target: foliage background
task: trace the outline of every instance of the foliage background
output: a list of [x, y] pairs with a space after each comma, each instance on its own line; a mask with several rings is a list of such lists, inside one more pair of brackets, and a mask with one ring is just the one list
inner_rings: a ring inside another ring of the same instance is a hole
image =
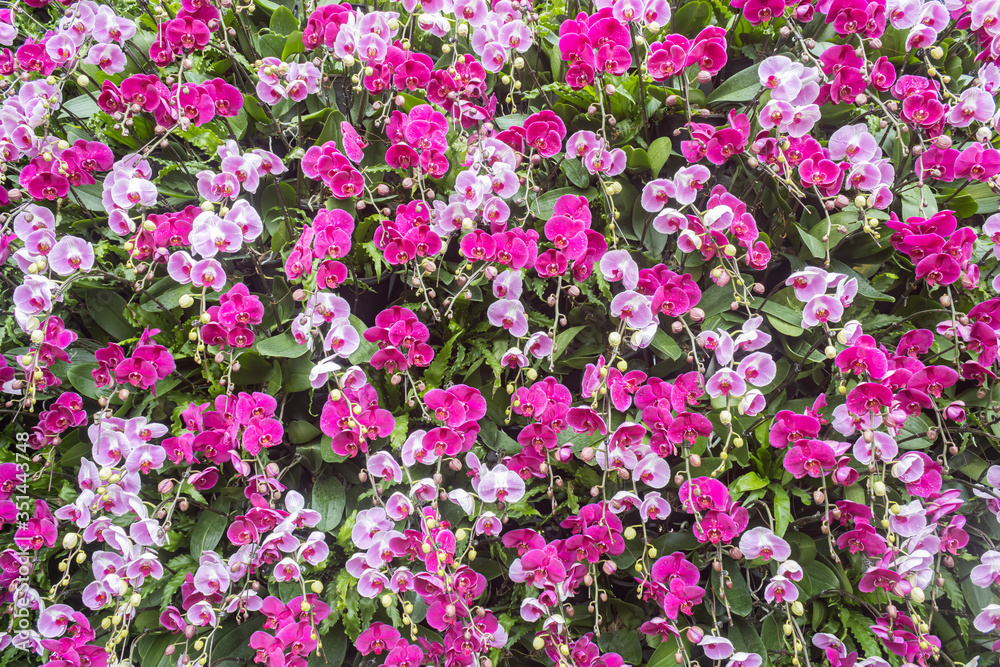
[[[321, 512], [332, 554], [317, 573], [333, 611], [320, 628], [325, 655], [310, 658], [309, 665], [369, 664], [350, 642], [375, 620], [398, 624], [398, 610], [361, 597], [344, 565], [354, 551], [349, 534], [357, 511], [370, 507], [373, 488], [362, 476], [363, 461], [335, 455], [318, 422], [328, 391], [310, 388], [309, 374], [318, 356], [296, 343], [288, 328], [300, 308], [283, 266], [291, 244], [320, 207], [345, 209], [356, 219], [348, 282], [337, 292], [351, 303], [351, 320], [362, 333], [391, 304], [420, 311], [425, 303], [408, 284], [413, 267], [390, 267], [372, 241], [379, 215], [325, 195], [321, 185], [304, 176], [297, 162], [307, 148], [333, 140], [343, 146], [341, 123], [347, 121], [372, 143], [360, 167], [369, 183], [389, 186], [374, 201], [391, 209], [415, 197], [400, 173], [385, 166], [384, 111], [394, 104], [406, 112], [424, 101], [421, 91], [401, 91], [392, 103], [353, 89], [342, 64], [330, 61], [318, 94], [268, 107], [254, 98], [255, 62], [265, 57], [302, 61], [309, 57], [301, 42], [307, 6], [258, 0], [223, 15], [233, 49], [224, 53], [216, 43], [194, 57], [189, 82], [224, 77], [247, 95], [240, 115], [169, 134], [166, 147], [149, 154], [164, 209], [200, 203], [194, 174], [217, 167], [214, 151], [228, 139], [276, 153], [291, 168], [249, 197], [266, 224], [262, 238], [224, 261], [232, 283], [243, 283], [266, 304], [255, 346], [239, 354], [239, 367], [198, 363], [188, 333], [199, 313], [180, 307], [182, 295], [202, 296], [189, 285], [176, 285], [160, 267], [143, 280], [117, 235], [108, 229], [100, 184], [76, 187], [57, 207], [59, 228], [93, 241], [99, 268], [74, 281], [61, 306], [62, 317], [81, 337], [50, 370], [95, 408], [102, 392], [93, 386], [94, 352], [111, 341], [133, 344], [145, 327], [155, 328], [177, 362], [177, 370], [151, 390], [109, 400], [116, 416], [144, 415], [180, 431], [182, 409], [226, 392], [220, 373], [236, 391], [265, 391], [277, 399], [286, 439], [264, 455], [281, 467], [284, 482]], [[832, 214], [833, 234], [815, 199], [796, 200], [780, 182], [749, 167], [746, 154], [712, 169], [712, 178], [745, 201], [774, 257], [768, 269], [749, 276], [765, 289], [733, 310], [734, 289], [708, 281], [712, 263], [678, 250], [675, 240], [655, 230], [639, 199], [644, 183], [686, 165], [676, 131], [684, 124], [684, 104], [666, 104], [684, 91], [653, 83], [634, 70], [621, 77], [607, 76], [616, 93], [604, 98], [615, 121], [608, 137], [627, 154], [627, 167], [613, 196], [574, 159], [547, 159], [535, 177], [542, 191], [517, 194], [528, 226], [541, 227], [561, 195], [581, 194], [595, 207], [595, 227], [650, 265], [659, 262], [694, 277], [704, 289], [700, 330], [740, 328], [750, 312], [763, 314], [779, 369], [765, 393], [768, 407], [758, 418], [735, 415], [735, 429], [747, 442], [724, 462], [703, 438], [694, 449], [705, 474], [714, 470], [756, 519], [770, 515], [804, 569], [805, 627], [835, 634], [868, 657], [885, 653], [868, 630], [877, 600], [855, 589], [865, 562], [856, 554], [832, 561], [814, 498], [818, 480], [794, 480], [767, 439], [777, 410], [803, 411], [822, 393], [835, 403], [842, 378], [824, 354], [825, 334], [801, 327], [801, 306], [783, 282], [792, 271], [830, 259], [829, 269], [859, 280], [859, 294], [850, 316], [886, 345], [911, 328], [933, 328], [949, 314], [882, 234], [865, 233], [866, 215], [884, 222], [889, 212], [843, 207]], [[450, 318], [437, 321], [423, 313], [437, 356], [416, 378], [426, 390], [461, 382], [480, 389], [489, 405], [475, 449], [489, 466], [519, 449], [505, 385], [526, 379], [499, 366], [512, 338], [486, 320], [489, 288], [473, 282], [456, 302]], [[188, 487], [189, 510], [176, 516], [160, 557], [168, 574], [147, 588], [136, 620], [133, 659], [144, 667], [165, 667], [174, 660], [163, 651], [175, 638], [158, 630], [158, 619], [203, 550], [223, 549], [227, 525], [247, 502], [238, 483], [203, 493]], [[708, 110], [699, 121], [720, 125], [733, 107], [753, 118], [765, 100], [755, 67], [764, 57], [790, 49], [776, 22], [755, 27], [722, 3], [693, 0], [675, 8], [670, 31], [692, 37], [711, 22], [729, 30], [729, 61], [713, 82], [695, 86], [688, 95], [692, 107]], [[544, 107], [556, 111], [572, 132], [600, 126], [588, 109], [601, 95], [591, 86], [575, 92], [562, 82], [566, 66], [558, 56], [557, 27], [578, 8], [556, 0], [536, 6], [538, 44], [525, 53], [520, 89], [508, 103], [510, 85], [488, 74], [488, 87], [498, 93], [495, 125], [508, 128]], [[559, 315], [547, 302], [553, 283], [529, 275], [524, 299], [532, 330], [556, 328], [554, 364], [533, 362], [539, 375], [552, 375], [576, 390], [586, 365], [609, 351], [607, 335], [617, 324], [606, 311], [613, 289], [596, 270], [574, 297], [561, 293]], [[1000, 525], [978, 504], [966, 512], [974, 542], [943, 569], [932, 624], [951, 663], [996, 664], [996, 657], [969, 624], [976, 611], [998, 600], [993, 593], [970, 584], [969, 575], [987, 541], [1000, 539]], [[825, 105], [818, 129], [827, 134], [858, 115], [895, 153], [894, 211], [903, 218], [950, 208], [971, 225], [998, 211], [998, 196], [987, 183], [920, 183], [892, 127], [879, 127], [877, 114], [847, 105]], [[80, 87], [69, 77], [48, 131], [68, 140], [98, 140], [122, 155], [155, 141], [153, 122], [138, 116], [127, 130], [97, 106], [96, 92], [107, 75], [92, 65], [80, 66], [92, 83]], [[758, 652], [775, 665], [789, 662], [780, 616], [760, 598], [768, 566], [742, 566], [725, 557], [730, 639], [739, 650]], [[647, 642], [637, 629], [651, 614], [635, 595], [636, 582], [626, 573], [642, 547], [636, 537], [615, 560], [620, 572], [605, 579], [610, 605], [599, 644], [632, 664], [673, 665], [675, 644]], [[531, 647], [533, 633], [517, 612], [528, 589], [505, 576], [513, 555], [495, 539], [481, 539], [473, 568], [488, 577], [487, 603], [511, 634], [508, 648], [493, 655], [503, 665], [546, 663]], [[998, 458], [997, 390], [991, 383], [984, 398], [967, 382], [954, 391], [969, 408], [969, 422], [953, 430], [960, 453], [950, 458], [951, 474], [966, 498]], [[531, 486], [525, 499], [507, 508], [510, 523], [556, 536], [559, 521], [589, 501], [591, 488], [601, 484], [600, 469], [574, 461], [553, 466], [563, 483], [549, 500], [544, 485]], [[92, 447], [81, 427], [33, 464], [45, 470], [31, 482], [31, 494], [58, 506], [75, 498], [77, 466]], [[690, 340], [663, 326], [649, 347], [624, 355], [629, 368], [667, 379], [689, 369]], [[395, 450], [425, 419], [383, 372], [366, 369], [382, 407], [394, 413], [395, 430], [380, 446]], [[704, 570], [714, 553], [695, 540], [670, 483], [675, 512], [656, 526], [651, 541], [660, 555], [680, 550]], [[157, 70], [147, 59], [156, 23], [147, 3], [115, 2], [115, 10], [136, 20], [140, 30], [127, 48], [126, 75]], [[231, 617], [214, 631], [213, 664], [253, 659], [246, 640], [264, 619], [257, 617], [239, 626]], [[976, 68], [974, 42], [961, 31], [938, 42], [946, 54], [937, 63], [959, 87]], [[452, 242], [432, 275], [435, 306], [462, 290], [455, 279], [464, 263]], [[908, 420], [898, 441], [904, 449], [931, 449], [932, 420], [922, 415]], [[880, 50], [896, 65], [924, 67], [923, 58], [904, 50], [901, 31], [888, 28]], [[24, 334], [8, 316], [0, 333], [0, 347], [11, 365], [27, 348]], [[444, 44], [466, 45], [412, 30], [412, 48], [448, 63]], [[32, 424], [33, 415], [8, 402], [3, 433], [8, 443]], [[41, 555], [34, 580], [42, 591], [58, 577], [59, 546]], [[954, 296], [962, 312], [991, 295], [988, 279]], [[822, 44], [839, 38], [819, 17], [801, 27], [805, 36]], [[5, 286], [0, 305], [10, 314], [9, 296], [21, 276], [10, 262], [0, 268]], [[559, 439], [578, 453], [600, 440], [566, 431]], [[997, 270], [988, 241], [975, 246], [984, 276]], [[266, 591], [287, 601], [299, 586], [270, 581]], [[592, 621], [583, 600], [569, 624], [582, 632]], [[451, 127], [448, 158], [458, 164], [464, 139]], [[376, 348], [364, 340], [349, 362], [365, 366]], [[939, 337], [931, 353], [947, 364], [956, 352]], [[709, 593], [695, 617], [706, 624], [718, 602]], [[178, 475], [169, 466], [153, 474], [147, 492], [156, 503], [155, 481]], [[27, 11], [43, 23], [63, 8], [51, 5]], [[453, 172], [428, 187], [443, 197], [452, 187]], [[865, 501], [861, 484], [836, 491], [847, 499]], [[445, 471], [445, 485], [461, 483], [466, 473]], [[444, 515], [461, 524], [461, 510], [445, 503]], [[717, 433], [725, 433], [716, 405], [710, 416]], [[5, 665], [23, 662], [21, 654], [5, 652]], [[80, 577], [65, 591], [71, 598], [83, 585]], [[15, 461], [14, 446], [0, 456]]]

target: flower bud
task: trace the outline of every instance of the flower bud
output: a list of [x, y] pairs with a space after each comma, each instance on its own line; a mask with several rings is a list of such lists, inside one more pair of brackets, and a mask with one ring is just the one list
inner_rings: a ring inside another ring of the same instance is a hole
[[77, 533], [73, 532], [70, 532], [63, 536], [62, 544], [63, 548], [67, 550], [73, 549], [77, 545], [79, 537]]
[[688, 639], [691, 643], [696, 645], [700, 643], [704, 636], [704, 632], [701, 628], [696, 626], [692, 626], [687, 630], [686, 634]]
[[178, 299], [178, 304], [181, 308], [186, 309], [190, 307], [194, 304], [194, 299], [192, 295], [188, 294], [184, 294]]

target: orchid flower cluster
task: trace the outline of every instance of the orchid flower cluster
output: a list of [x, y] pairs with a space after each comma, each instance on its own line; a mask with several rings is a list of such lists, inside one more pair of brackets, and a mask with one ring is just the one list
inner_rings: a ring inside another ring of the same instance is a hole
[[1000, 275], [1000, 112], [1000, 7], [995, 0], [734, 0], [729, 4], [651, 0], [406, 0], [377, 5], [192, 0], [139, 7], [79, 0], [19, 0], [0, 10], [0, 304], [9, 317], [0, 337], [4, 451], [0, 452], [0, 642], [4, 659], [53, 667], [216, 666], [229, 659], [277, 667], [366, 662], [389, 667], [556, 666], [894, 667], [966, 662], [1000, 648]]

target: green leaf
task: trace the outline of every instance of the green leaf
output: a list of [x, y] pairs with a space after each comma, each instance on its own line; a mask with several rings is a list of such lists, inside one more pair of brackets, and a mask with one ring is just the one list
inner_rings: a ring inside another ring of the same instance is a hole
[[813, 595], [818, 595], [824, 590], [835, 590], [843, 588], [842, 583], [835, 573], [828, 567], [819, 561], [815, 560], [804, 566], [804, 570], [811, 586]]
[[283, 6], [275, 10], [271, 17], [269, 25], [270, 30], [278, 35], [286, 36], [299, 29], [299, 21], [291, 11]]
[[98, 367], [98, 363], [92, 363], [82, 364], [76, 363], [69, 366], [67, 373], [67, 378], [72, 386], [79, 392], [85, 396], [92, 399], [97, 400], [98, 397], [94, 378], [90, 372]]
[[802, 316], [801, 311], [797, 311], [788, 306], [769, 300], [759, 309], [766, 314], [768, 320], [775, 329], [788, 336], [793, 336], [797, 337], [802, 335], [804, 331], [801, 327]]
[[560, 169], [571, 183], [580, 188], [586, 188], [590, 183], [591, 176], [579, 159], [565, 159], [559, 165]]
[[90, 211], [99, 212], [107, 211], [102, 199], [102, 186], [99, 184], [90, 184], [88, 185], [81, 185], [72, 189], [72, 193], [77, 196], [84, 207]]
[[294, 445], [299, 445], [308, 443], [321, 435], [320, 430], [313, 424], [304, 420], [293, 420], [288, 425], [286, 432], [290, 443]]
[[668, 137], [659, 137], [651, 143], [647, 152], [650, 163], [650, 168], [653, 179], [657, 178], [662, 168], [672, 154], [672, 140]]
[[[929, 217], [936, 213], [938, 209], [936, 199], [933, 192], [929, 186], [925, 185], [918, 188], [908, 187], [901, 195], [902, 216], [904, 220], [910, 217]], [[925, 205], [924, 209], [920, 207], [922, 201]]]
[[263, 57], [273, 57], [280, 60], [286, 43], [286, 39], [283, 35], [273, 34], [263, 34], [258, 37], [257, 44], [258, 50]]
[[338, 629], [337, 631], [332, 631], [323, 636], [321, 640], [321, 647], [316, 650], [308, 659], [308, 667], [339, 667], [345, 663], [344, 660], [349, 643], [347, 635], [342, 630]]
[[896, 299], [886, 294], [875, 289], [871, 284], [868, 279], [847, 265], [838, 260], [831, 260], [831, 270], [836, 272], [845, 274], [850, 278], [855, 278], [858, 283], [858, 295], [877, 301], [893, 302]]
[[302, 31], [296, 30], [288, 34], [288, 38], [282, 53], [282, 60], [287, 62], [290, 56], [297, 53], [304, 53], [305, 49], [302, 39]]
[[651, 161], [647, 152], [641, 148], [634, 148], [631, 146], [627, 145], [623, 147], [626, 154], [626, 168], [632, 173], [640, 173], [651, 169]]
[[189, 285], [181, 285], [168, 290], [161, 294], [157, 294], [155, 300], [151, 298], [140, 306], [140, 310], [147, 313], [157, 314], [179, 307], [179, 302], [181, 297], [186, 294], [190, 294], [191, 290]]
[[692, 0], [679, 8], [673, 17], [673, 32], [692, 38], [710, 23], [713, 13], [712, 4], [704, 0]]
[[264, 357], [295, 358], [299, 357], [306, 353], [308, 349], [305, 345], [299, 344], [291, 333], [286, 331], [280, 335], [258, 340], [255, 347], [258, 353]]
[[626, 664], [640, 664], [642, 657], [642, 648], [638, 634], [633, 630], [621, 630], [615, 633], [602, 635], [599, 645], [607, 652], [618, 653]]
[[[725, 591], [726, 598], [733, 613], [742, 616], [748, 615], [753, 610], [753, 601], [745, 578], [739, 566], [727, 556], [722, 558], [723, 570], [732, 582], [734, 587]], [[714, 591], [718, 592], [721, 587], [721, 574], [713, 570], [712, 574]]]
[[79, 95], [61, 103], [61, 108], [71, 113], [82, 120], [87, 120], [92, 116], [100, 112], [101, 110], [95, 98], [89, 95]]
[[322, 532], [330, 532], [340, 524], [346, 504], [346, 493], [343, 485], [337, 478], [330, 476], [324, 476], [315, 482], [312, 493], [312, 509], [316, 510], [322, 517], [316, 528]]
[[743, 70], [727, 78], [708, 97], [706, 102], [710, 105], [731, 102], [747, 102], [753, 99], [761, 89], [760, 81], [758, 72], [759, 64]]
[[204, 510], [200, 512], [199, 517], [191, 533], [190, 544], [190, 553], [195, 559], [199, 558], [203, 551], [212, 551], [218, 545], [229, 523], [228, 516], [231, 501], [227, 498], [221, 497], [212, 504], [213, 510]]
[[779, 537], [783, 536], [792, 520], [791, 505], [790, 498], [786, 490], [777, 484], [770, 484], [768, 488], [775, 494], [774, 503], [775, 534]]
[[658, 328], [654, 335], [651, 345], [654, 350], [664, 357], [675, 361], [681, 358], [684, 353], [674, 338], [662, 329]]
[[743, 493], [749, 491], [761, 489], [768, 486], [769, 480], [762, 478], [755, 472], [750, 472], [745, 474], [733, 482], [729, 488], [732, 493]]
[[99, 289], [87, 290], [86, 298], [87, 310], [97, 323], [113, 338], [119, 341], [129, 339], [135, 336], [136, 331], [123, 314], [128, 307], [126, 301], [114, 291]]
[[824, 258], [826, 255], [827, 244], [820, 239], [812, 235], [796, 223], [795, 228], [799, 235], [805, 247], [809, 253], [806, 257], [817, 258]]
[[733, 619], [728, 638], [737, 652], [755, 653], [761, 656], [764, 661], [762, 667], [767, 667], [768, 663], [768, 658], [766, 649], [754, 626], [744, 618], [738, 617]]
[[675, 659], [675, 654], [679, 649], [678, 639], [671, 635], [660, 643], [647, 663], [647, 667], [677, 667], [677, 663]]
[[558, 359], [567, 348], [574, 338], [583, 330], [588, 327], [585, 325], [579, 325], [559, 332], [556, 336], [554, 342], [554, 359]]

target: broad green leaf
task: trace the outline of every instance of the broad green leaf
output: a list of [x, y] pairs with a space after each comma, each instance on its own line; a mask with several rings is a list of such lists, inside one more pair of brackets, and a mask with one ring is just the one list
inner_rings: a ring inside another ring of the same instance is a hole
[[[262, 57], [273, 57], [280, 60], [286, 43], [286, 39], [283, 35], [273, 34], [263, 34], [258, 37], [257, 42], [257, 47]], [[275, 113], [276, 117], [281, 114]]]
[[769, 663], [767, 651], [753, 624], [744, 618], [735, 616], [729, 630], [728, 638], [737, 652], [755, 653], [761, 656], [763, 660], [762, 667], [766, 667]]
[[[910, 186], [905, 189], [901, 195], [902, 217], [904, 221], [910, 217], [929, 217], [936, 213], [938, 209], [936, 199], [933, 192], [929, 186], [924, 185], [918, 188]], [[925, 204], [924, 208], [921, 208], [921, 203]]]
[[676, 361], [685, 354], [676, 341], [672, 336], [662, 329], [658, 328], [654, 335], [651, 347], [657, 352], [664, 357]]
[[294, 420], [287, 424], [286, 432], [290, 443], [294, 445], [299, 445], [307, 443], [315, 439], [321, 435], [321, 431], [313, 424], [304, 420]]
[[299, 357], [309, 351], [305, 345], [299, 344], [291, 333], [287, 331], [279, 335], [263, 339], [258, 339], [255, 346], [258, 353], [264, 357], [293, 358]]
[[586, 188], [590, 183], [591, 176], [579, 159], [574, 159], [566, 158], [560, 164], [560, 169], [572, 184], [580, 188]]
[[616, 653], [620, 655], [626, 664], [637, 664], [641, 663], [642, 655], [642, 648], [639, 637], [636, 631], [626, 629], [610, 634], [603, 634], [599, 641], [599, 645], [604, 651]]
[[325, 476], [315, 481], [312, 493], [312, 509], [316, 510], [322, 517], [316, 528], [322, 532], [329, 532], [340, 524], [346, 504], [346, 496], [344, 486], [335, 476]]
[[112, 290], [92, 289], [87, 291], [86, 298], [87, 310], [97, 323], [113, 338], [119, 341], [129, 339], [135, 336], [136, 330], [128, 321], [123, 314], [128, 307], [127, 303], [122, 297]]
[[699, 32], [708, 25], [711, 20], [713, 13], [712, 4], [704, 0], [693, 0], [681, 6], [673, 16], [673, 32], [692, 38]]
[[581, 325], [572, 327], [559, 332], [554, 339], [554, 359], [558, 359], [577, 335], [588, 327], [585, 325]]
[[200, 511], [197, 522], [191, 532], [190, 545], [190, 553], [195, 559], [199, 558], [203, 551], [213, 551], [219, 543], [229, 524], [228, 516], [230, 505], [230, 500], [222, 496], [212, 504], [212, 509], [205, 509]]
[[752, 100], [762, 88], [758, 73], [759, 65], [754, 65], [727, 78], [707, 97], [707, 104], [712, 105], [725, 103], [746, 102]]
[[636, 148], [626, 145], [624, 148], [626, 155], [626, 167], [630, 173], [640, 173], [651, 169], [651, 161], [647, 152], [641, 148]]
[[806, 257], [819, 258], [823, 258], [826, 256], [827, 244], [819, 238], [813, 236], [799, 225], [794, 225], [804, 245], [804, 249], [808, 249], [809, 255]]
[[671, 155], [673, 147], [672, 142], [670, 137], [659, 137], [651, 143], [647, 152], [650, 163], [650, 170], [654, 179], [658, 177], [660, 171]]
[[308, 667], [339, 667], [345, 664], [344, 660], [350, 641], [342, 629], [338, 628], [329, 632], [320, 639], [321, 646], [308, 657]]
[[755, 472], [749, 472], [736, 479], [729, 487], [731, 492], [735, 494], [764, 488], [768, 486], [769, 480], [762, 478]]
[[[751, 612], [753, 607], [753, 601], [741, 568], [727, 556], [722, 558], [723, 570], [733, 584], [732, 589], [725, 589], [726, 600], [735, 615], [746, 616]], [[721, 574], [712, 570], [713, 591], [719, 592], [721, 586]]]
[[282, 6], [276, 9], [270, 18], [269, 29], [277, 35], [286, 36], [299, 29], [299, 21], [291, 11], [287, 8]]
[[792, 520], [791, 505], [790, 498], [787, 491], [777, 484], [770, 484], [769, 487], [775, 495], [774, 502], [774, 507], [775, 533], [778, 537], [782, 537], [785, 533], [789, 524]]
[[85, 396], [92, 399], [97, 400], [98, 396], [94, 378], [90, 372], [98, 367], [98, 363], [90, 363], [82, 364], [76, 363], [69, 366], [67, 373], [67, 377], [71, 385], [79, 392]]
[[780, 332], [788, 336], [801, 336], [804, 331], [801, 326], [802, 318], [801, 312], [779, 303], [773, 300], [769, 300], [761, 307], [761, 311], [765, 313], [769, 322]]
[[679, 649], [679, 640], [670, 634], [668, 637], [659, 644], [647, 663], [647, 667], [677, 667], [677, 663], [675, 659], [675, 654]]
[[896, 299], [886, 294], [875, 289], [871, 284], [869, 280], [849, 266], [835, 259], [831, 261], [831, 270], [840, 273], [845, 274], [850, 278], [855, 278], [858, 283], [858, 295], [877, 301], [893, 302]]

